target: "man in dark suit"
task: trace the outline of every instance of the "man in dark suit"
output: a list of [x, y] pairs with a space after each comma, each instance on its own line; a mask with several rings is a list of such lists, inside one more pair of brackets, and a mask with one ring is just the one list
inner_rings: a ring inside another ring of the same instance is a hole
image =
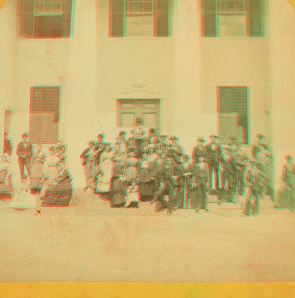
[[214, 181], [216, 181], [216, 188], [220, 190], [221, 188], [221, 165], [223, 153], [223, 150], [220, 144], [218, 143], [219, 137], [215, 135], [211, 135], [210, 138], [211, 138], [211, 142], [207, 145], [208, 161], [209, 169], [210, 171], [211, 189], [214, 189]]
[[97, 141], [96, 145], [94, 149], [96, 154], [96, 165], [99, 165], [100, 163], [100, 158], [101, 154], [105, 151], [106, 147], [106, 142], [105, 144], [104, 139], [105, 135], [102, 133], [97, 136]]
[[293, 157], [291, 156], [286, 156], [287, 162], [288, 163], [284, 166], [283, 175], [283, 180], [285, 183], [287, 188], [290, 192], [290, 208], [291, 212], [293, 212], [295, 207], [295, 165], [293, 162]]
[[202, 137], [201, 136], [198, 140], [198, 145], [193, 148], [192, 157], [193, 163], [196, 164], [199, 162], [199, 158], [201, 157], [205, 158], [205, 162], [207, 162], [208, 154], [205, 144], [205, 139]]
[[22, 181], [24, 181], [25, 173], [25, 166], [27, 171], [29, 176], [30, 176], [31, 171], [30, 168], [30, 161], [33, 154], [32, 147], [32, 145], [29, 140], [29, 135], [28, 133], [24, 133], [22, 136], [22, 141], [17, 145], [17, 149], [16, 152], [19, 158], [19, 160], [18, 158], [20, 168], [21, 176]]
[[205, 161], [204, 157], [200, 157], [197, 164], [195, 166], [195, 170], [194, 172], [197, 189], [197, 196], [198, 194], [197, 203], [197, 207], [196, 212], [200, 211], [199, 210], [203, 209], [207, 212], [209, 212], [208, 205], [208, 194], [210, 178], [209, 177], [209, 169], [207, 163], [203, 162]]

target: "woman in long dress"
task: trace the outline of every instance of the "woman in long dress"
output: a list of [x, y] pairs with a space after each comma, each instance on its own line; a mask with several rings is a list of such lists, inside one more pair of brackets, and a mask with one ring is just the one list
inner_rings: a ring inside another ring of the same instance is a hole
[[98, 182], [97, 191], [99, 193], [108, 193], [112, 190], [111, 189], [112, 174], [113, 168], [112, 147], [111, 144], [106, 144], [106, 149], [101, 156], [100, 161], [100, 174], [98, 178]]
[[120, 155], [114, 155], [113, 160], [114, 163], [113, 168], [113, 173], [111, 185], [111, 198], [112, 206], [113, 208], [124, 207], [125, 203], [125, 191], [126, 193], [125, 181], [126, 161], [125, 159], [120, 157]]
[[0, 165], [0, 196], [3, 197], [11, 197], [12, 193], [13, 193], [12, 178], [12, 172], [10, 158], [8, 154], [6, 153], [5, 153], [1, 156]]
[[43, 187], [42, 186], [44, 179], [44, 164], [46, 159], [46, 155], [44, 151], [42, 149], [42, 145], [40, 144], [36, 144], [35, 151], [32, 158], [31, 163], [31, 169], [30, 184], [30, 188], [33, 190], [39, 190]]
[[126, 180], [127, 186], [131, 185], [133, 183], [138, 183], [138, 163], [139, 163], [138, 159], [135, 155], [136, 153], [136, 149], [134, 148], [130, 148], [129, 150], [129, 154], [126, 160]]
[[49, 155], [45, 162], [44, 169], [45, 182], [43, 185], [41, 194], [41, 198], [43, 198], [47, 188], [48, 188], [51, 183], [54, 183], [56, 178], [58, 174], [58, 168], [59, 158], [56, 154], [56, 148], [53, 146], [49, 148]]
[[69, 170], [66, 166], [65, 160], [60, 160], [58, 164], [58, 174], [54, 182], [52, 181], [48, 186], [46, 190], [44, 195], [44, 199], [42, 203], [42, 207], [65, 207], [69, 206], [73, 193], [72, 178]]
[[147, 153], [143, 153], [139, 168], [139, 178], [140, 184], [139, 182], [140, 190], [140, 200], [143, 201], [151, 201], [153, 200], [154, 192], [154, 186], [155, 188], [154, 181], [152, 175], [152, 170], [150, 161], [148, 159], [148, 155]]

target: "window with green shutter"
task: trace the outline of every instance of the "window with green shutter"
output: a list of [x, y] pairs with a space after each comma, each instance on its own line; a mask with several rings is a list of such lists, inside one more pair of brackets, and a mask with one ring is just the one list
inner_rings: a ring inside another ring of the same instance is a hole
[[249, 88], [247, 87], [237, 86], [239, 87], [218, 87], [217, 93], [218, 95], [218, 107], [219, 129], [219, 134], [222, 142], [229, 142], [231, 136], [237, 137], [240, 142], [244, 144], [249, 144], [249, 119], [250, 115], [249, 106]]
[[166, 37], [171, 35], [170, 29], [171, 19], [171, 15], [170, 11], [171, 7], [171, 0], [110, 0], [110, 36], [115, 37], [136, 36], [149, 37], [153, 36], [160, 37]]
[[31, 87], [31, 98], [30, 121], [30, 136], [33, 142], [39, 142], [46, 143], [57, 142], [59, 135], [60, 111], [60, 91], [61, 87], [57, 86], [51, 87], [43, 86], [41, 87]]
[[264, 0], [202, 0], [202, 10], [203, 14], [202, 23], [202, 35], [206, 37], [242, 36], [259, 37], [264, 37]]
[[20, 35], [29, 38], [54, 38], [69, 37], [71, 33], [72, 0], [19, 0], [20, 6], [21, 23], [20, 26]]

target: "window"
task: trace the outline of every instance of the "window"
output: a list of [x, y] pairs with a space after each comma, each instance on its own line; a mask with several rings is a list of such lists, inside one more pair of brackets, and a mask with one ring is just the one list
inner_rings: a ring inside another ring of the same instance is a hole
[[118, 99], [118, 123], [120, 127], [134, 127], [135, 125], [136, 118], [141, 117], [143, 120], [143, 125], [148, 128], [155, 128], [160, 133], [160, 100], [158, 99], [149, 100], [145, 99], [144, 100], [124, 99]]
[[219, 0], [218, 14], [219, 36], [247, 36], [247, 0]]
[[25, 37], [32, 38], [50, 38], [69, 37], [71, 32], [71, 20], [72, 4], [72, 0], [19, 0], [20, 4], [21, 19], [20, 30], [20, 35]]
[[249, 144], [249, 87], [218, 87], [217, 93], [218, 95], [218, 106], [219, 128], [219, 134], [222, 142], [229, 142], [231, 136], [236, 136], [241, 143], [245, 144]]
[[30, 122], [30, 137], [33, 142], [44, 142], [42, 143], [51, 142], [57, 142], [59, 134], [60, 110], [60, 91], [61, 87], [31, 87], [31, 99]]
[[170, 31], [171, 15], [170, 11], [171, 5], [170, 0], [110, 0], [110, 36], [114, 37], [135, 36], [154, 36], [161, 37], [170, 36]]
[[264, 0], [202, 0], [202, 9], [203, 13], [202, 28], [202, 35], [207, 37], [226, 36], [239, 36], [262, 37], [264, 34], [263, 10], [264, 6]]

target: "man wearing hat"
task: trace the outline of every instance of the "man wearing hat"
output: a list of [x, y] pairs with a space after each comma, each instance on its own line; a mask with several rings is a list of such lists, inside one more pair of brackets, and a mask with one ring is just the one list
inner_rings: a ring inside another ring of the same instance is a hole
[[20, 168], [21, 178], [23, 182], [25, 175], [25, 167], [29, 176], [30, 176], [31, 171], [30, 168], [30, 161], [33, 154], [32, 145], [29, 140], [29, 134], [27, 133], [23, 133], [22, 136], [22, 141], [17, 145], [17, 149], [16, 152], [18, 156], [19, 166]]
[[242, 197], [245, 193], [246, 187], [247, 169], [249, 161], [249, 157], [247, 156], [246, 151], [242, 148], [241, 144], [237, 141], [231, 145], [232, 151], [234, 170], [234, 174], [236, 178], [236, 182], [234, 186], [234, 191], [237, 196], [238, 192]]
[[104, 152], [106, 148], [106, 143], [105, 145], [104, 139], [105, 135], [102, 133], [97, 136], [97, 142], [94, 148], [96, 155], [96, 165], [99, 165], [100, 161], [100, 157], [103, 152]]
[[82, 163], [85, 169], [86, 178], [86, 182], [87, 184], [85, 188], [85, 192], [88, 188], [93, 188], [94, 190], [95, 184], [95, 178], [97, 170], [96, 167], [96, 154], [95, 150], [96, 142], [97, 141], [93, 140], [88, 143], [88, 147], [83, 151], [81, 155]]
[[214, 180], [216, 184], [216, 188], [220, 190], [221, 188], [221, 164], [223, 153], [222, 146], [218, 143], [219, 137], [215, 135], [210, 135], [211, 142], [207, 145], [208, 163], [210, 171], [210, 181], [211, 189], [214, 189]]
[[290, 192], [290, 208], [291, 212], [293, 212], [295, 207], [295, 165], [293, 162], [293, 157], [289, 155], [287, 156], [286, 157], [287, 163], [284, 167], [283, 172], [282, 178], [283, 176], [283, 181], [286, 185], [287, 188]]
[[256, 159], [256, 155], [260, 152], [259, 147], [263, 148], [263, 150], [270, 152], [269, 147], [266, 145], [265, 140], [265, 136], [261, 134], [257, 134], [257, 140], [255, 145], [253, 146], [252, 153], [255, 159]]
[[192, 157], [193, 163], [195, 164], [199, 163], [199, 158], [202, 157], [205, 159], [205, 163], [206, 162], [208, 157], [208, 153], [205, 144], [205, 138], [201, 137], [197, 140], [198, 144], [193, 148]]
[[266, 178], [265, 174], [258, 169], [258, 162], [252, 159], [251, 163], [252, 165], [252, 169], [250, 170], [248, 179], [250, 186], [249, 192], [246, 203], [245, 210], [244, 212], [246, 216], [257, 215], [258, 215], [260, 206], [260, 200], [263, 194], [263, 187], [265, 183], [265, 178]]
[[[180, 190], [180, 186], [178, 182], [178, 178], [182, 175], [182, 170], [180, 166], [174, 161], [174, 156], [173, 151], [170, 150], [167, 154], [166, 158], [163, 160], [163, 164], [159, 170], [158, 175], [161, 181], [159, 189], [156, 193], [154, 202], [161, 202], [162, 208], [167, 209], [169, 214], [172, 214], [175, 209], [179, 206], [179, 201], [181, 197]], [[164, 198], [165, 194], [169, 196], [169, 203]]]
[[173, 154], [174, 160], [177, 164], [178, 164], [182, 163], [184, 154], [184, 150], [182, 146], [178, 143], [179, 138], [175, 136], [171, 136], [169, 139], [169, 140], [171, 144], [171, 149]]

